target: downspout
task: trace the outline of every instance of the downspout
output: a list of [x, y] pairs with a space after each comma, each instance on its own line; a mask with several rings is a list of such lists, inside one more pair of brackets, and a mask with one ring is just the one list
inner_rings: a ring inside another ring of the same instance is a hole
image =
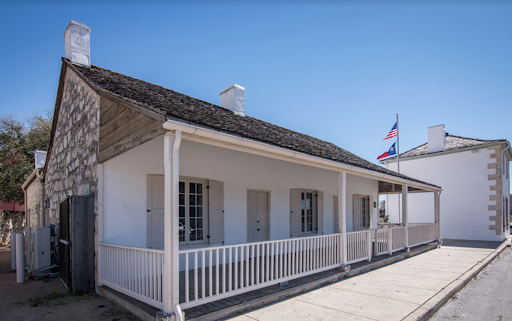
[[26, 199], [27, 201], [26, 193], [26, 189], [23, 185], [22, 187], [23, 192], [24, 190], [24, 197], [25, 213], [25, 228], [26, 230], [29, 226], [29, 216], [27, 214], [27, 204]]
[[174, 314], [177, 320], [182, 320], [181, 308], [179, 306], [179, 242], [178, 229], [179, 219], [178, 208], [179, 168], [179, 149], [181, 142], [181, 130], [175, 130], [173, 135], [171, 132], [164, 135], [164, 196], [164, 256], [163, 279], [163, 311], [158, 312], [166, 317]]
[[441, 209], [440, 202], [440, 198], [442, 191], [442, 190], [438, 192], [438, 205], [437, 203], [438, 209], [438, 223], [437, 221], [438, 229], [438, 239], [439, 247], [443, 246], [442, 245], [442, 239], [440, 233], [440, 214], [441, 216], [440, 209]]
[[42, 171], [38, 170], [36, 172], [36, 176], [39, 181], [40, 185], [40, 196], [41, 194], [40, 201], [40, 212], [39, 214], [42, 219], [41, 221], [42, 221], [41, 227], [46, 227], [49, 222], [46, 222], [45, 212], [44, 203], [45, 194], [44, 183], [44, 174]]

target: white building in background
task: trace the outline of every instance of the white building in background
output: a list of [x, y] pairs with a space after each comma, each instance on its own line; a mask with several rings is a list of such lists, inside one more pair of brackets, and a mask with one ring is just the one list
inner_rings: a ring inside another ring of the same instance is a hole
[[[509, 142], [505, 139], [487, 140], [470, 138], [457, 136], [446, 133], [444, 125], [440, 125], [428, 128], [428, 142], [412, 149], [400, 155], [400, 173], [433, 183], [443, 188], [440, 201], [441, 207], [441, 238], [495, 241], [502, 241], [510, 234], [509, 223], [510, 202], [509, 173], [509, 163], [512, 158]], [[414, 222], [418, 219], [423, 221], [426, 214], [432, 211], [432, 196], [424, 194], [409, 194], [409, 222]], [[388, 195], [386, 203], [391, 222], [400, 222], [398, 195]], [[388, 169], [397, 171], [397, 159], [394, 157], [381, 161]]]

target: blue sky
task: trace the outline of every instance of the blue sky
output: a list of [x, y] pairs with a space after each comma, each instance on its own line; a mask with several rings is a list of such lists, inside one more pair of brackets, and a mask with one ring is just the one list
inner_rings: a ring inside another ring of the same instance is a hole
[[0, 2], [0, 58], [3, 63], [0, 74], [0, 113], [11, 113], [23, 118], [36, 111], [54, 107], [64, 46], [63, 33], [70, 19], [91, 27], [91, 60], [93, 64], [154, 83], [212, 103], [220, 104], [219, 92], [235, 83], [246, 88], [246, 111], [248, 115], [331, 142], [371, 161], [390, 148], [393, 140], [382, 141], [394, 123], [396, 113], [400, 114], [400, 152], [426, 142], [428, 126], [445, 124], [447, 132], [457, 135], [487, 139], [500, 138], [512, 139], [509, 125], [512, 114], [512, 5], [504, 1], [478, 2], [451, 1], [417, 2], [396, 1], [386, 2], [325, 1], [320, 3], [283, 1], [243, 2], [144, 2], [50, 2], [40, 5], [35, 2], [18, 3]]

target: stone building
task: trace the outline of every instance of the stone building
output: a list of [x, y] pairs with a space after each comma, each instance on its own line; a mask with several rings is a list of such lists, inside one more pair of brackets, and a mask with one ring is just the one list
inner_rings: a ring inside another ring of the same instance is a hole
[[[195, 276], [195, 284], [201, 283], [202, 295], [199, 300], [197, 285], [194, 298], [185, 293], [189, 288], [180, 288], [180, 279], [187, 284], [184, 271], [202, 264], [201, 271], [216, 265], [216, 272], [220, 270], [219, 254], [223, 256], [223, 268], [234, 266], [245, 260], [248, 274], [249, 253], [284, 256], [285, 246], [304, 256], [304, 260], [289, 272], [288, 280], [372, 258], [374, 237], [379, 245], [376, 255], [388, 254], [438, 240], [438, 231], [440, 187], [378, 166], [331, 143], [254, 118], [245, 113], [245, 88], [234, 85], [221, 92], [220, 106], [91, 64], [89, 50], [89, 27], [71, 21], [65, 33], [66, 55], [63, 59], [49, 149], [44, 170], [44, 209], [50, 223], [57, 225], [68, 196], [92, 196], [94, 200], [94, 254], [97, 292], [104, 294], [113, 289], [170, 313], [180, 314], [181, 307], [188, 308], [249, 291], [235, 277], [220, 287], [217, 274], [217, 295], [213, 295], [211, 284], [206, 296], [206, 279]], [[403, 226], [379, 232], [377, 203], [379, 192], [393, 186], [391, 193], [402, 193], [406, 205], [409, 192], [433, 195], [430, 223]], [[255, 269], [273, 277], [265, 285], [277, 284], [283, 280], [283, 273], [267, 265]], [[316, 258], [310, 257], [314, 245]], [[279, 262], [272, 256], [270, 265]], [[210, 269], [210, 284], [214, 275]]]

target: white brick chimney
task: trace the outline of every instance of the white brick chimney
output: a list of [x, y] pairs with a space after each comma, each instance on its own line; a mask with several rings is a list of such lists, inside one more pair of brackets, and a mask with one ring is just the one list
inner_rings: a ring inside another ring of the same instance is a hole
[[236, 114], [241, 116], [245, 116], [245, 88], [238, 85], [234, 84], [220, 93], [221, 107], [228, 109]]
[[445, 138], [446, 136], [444, 123], [443, 125], [439, 125], [430, 127], [428, 129], [428, 153], [440, 152], [445, 150]]
[[73, 63], [85, 66], [90, 67], [90, 29], [89, 27], [79, 23], [71, 20], [67, 27], [64, 35], [65, 39], [65, 57]]
[[46, 158], [47, 154], [47, 152], [45, 151], [36, 150], [35, 153], [35, 169], [43, 168], [45, 165]]

